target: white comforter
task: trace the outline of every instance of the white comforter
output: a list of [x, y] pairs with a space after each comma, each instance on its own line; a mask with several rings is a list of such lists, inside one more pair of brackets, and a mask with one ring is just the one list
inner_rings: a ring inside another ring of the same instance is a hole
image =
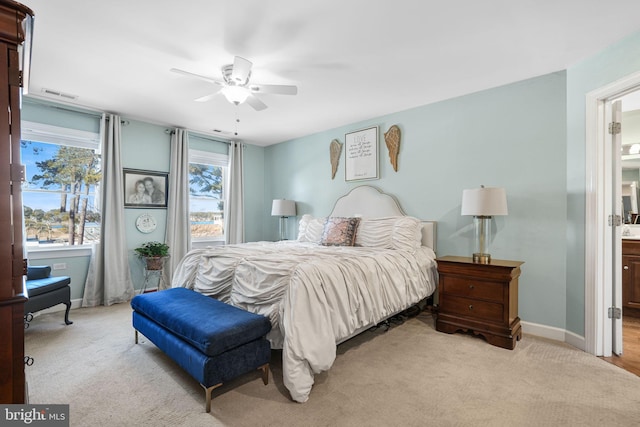
[[172, 281], [173, 287], [186, 287], [247, 310], [267, 316], [273, 325], [268, 338], [273, 348], [282, 348], [284, 383], [294, 400], [302, 403], [307, 400], [316, 374], [329, 369], [335, 360], [336, 344], [352, 336], [363, 329], [405, 309], [432, 294], [436, 287], [435, 255], [431, 249], [422, 247], [414, 251], [357, 247], [330, 247], [309, 243], [291, 241], [287, 242], [259, 242], [192, 250], [179, 264]]

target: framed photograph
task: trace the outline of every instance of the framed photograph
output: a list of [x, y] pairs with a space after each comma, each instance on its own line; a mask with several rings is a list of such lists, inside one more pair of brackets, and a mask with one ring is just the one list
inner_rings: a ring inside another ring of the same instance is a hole
[[168, 181], [168, 173], [131, 169], [123, 169], [123, 180], [125, 201], [124, 208], [167, 208]]
[[379, 179], [378, 156], [378, 126], [369, 128], [345, 134], [345, 181], [349, 181], [375, 179]]

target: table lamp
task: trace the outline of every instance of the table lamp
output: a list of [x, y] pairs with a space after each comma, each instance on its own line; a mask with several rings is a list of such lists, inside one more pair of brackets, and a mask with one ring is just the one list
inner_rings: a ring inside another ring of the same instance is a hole
[[272, 209], [271, 216], [280, 216], [280, 240], [286, 240], [285, 219], [288, 217], [296, 215], [296, 210], [295, 201], [291, 200], [281, 199], [274, 199], [272, 205]]
[[491, 232], [491, 218], [495, 215], [508, 215], [507, 207], [506, 194], [504, 188], [494, 188], [481, 186], [481, 188], [463, 190], [462, 200], [461, 215], [470, 215], [474, 216], [474, 244], [473, 263], [487, 264], [492, 260], [489, 251]]

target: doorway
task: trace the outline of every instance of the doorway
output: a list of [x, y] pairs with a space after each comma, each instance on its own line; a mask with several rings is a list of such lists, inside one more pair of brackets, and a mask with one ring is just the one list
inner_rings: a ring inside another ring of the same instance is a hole
[[[585, 323], [584, 350], [597, 356], [612, 357], [614, 349], [621, 353], [621, 346], [624, 340], [622, 332], [623, 324], [621, 317], [617, 318], [614, 308], [618, 308], [622, 306], [621, 289], [621, 239], [622, 227], [610, 225], [610, 221], [615, 225], [618, 219], [622, 220], [623, 210], [621, 191], [612, 183], [621, 181], [620, 152], [612, 145], [619, 142], [615, 136], [609, 135], [609, 123], [613, 121], [613, 102], [640, 90], [640, 73], [636, 73], [589, 93], [586, 96], [586, 154], [585, 163], [586, 169], [585, 252]], [[614, 287], [615, 280], [619, 283]]]
[[[613, 184], [621, 187], [622, 220], [622, 232], [620, 237], [621, 243], [616, 246], [621, 249], [621, 259], [615, 257], [613, 262], [622, 266], [621, 275], [621, 289], [613, 289], [613, 295], [621, 290], [621, 298], [615, 298], [616, 305], [621, 304], [622, 330], [618, 336], [613, 332], [613, 356], [603, 358], [609, 362], [640, 376], [640, 294], [634, 290], [640, 288], [640, 267], [640, 245], [640, 212], [638, 202], [640, 195], [640, 91], [636, 91], [620, 98], [621, 106], [619, 115], [621, 120], [620, 147], [613, 147], [618, 157], [613, 163], [616, 169], [612, 172], [619, 182]], [[621, 338], [619, 349], [614, 341]]]
[[[640, 162], [634, 179], [628, 173], [622, 176], [621, 136], [610, 135], [609, 122], [622, 121], [622, 136], [625, 131], [624, 119], [616, 117], [616, 100], [622, 100], [625, 112], [640, 110], [640, 73], [635, 73], [608, 86], [587, 94], [586, 136], [587, 144], [586, 166], [587, 180], [585, 223], [586, 227], [585, 242], [586, 251], [585, 256], [585, 350], [640, 376], [640, 348], [634, 345], [640, 338], [640, 322], [629, 316], [616, 316], [616, 308], [622, 308], [623, 313], [622, 290], [622, 230], [627, 234], [629, 227], [621, 222], [631, 222], [636, 219], [631, 216], [638, 203], [629, 193], [629, 189], [640, 184]], [[639, 181], [627, 189], [628, 201], [625, 205], [622, 193], [622, 183], [628, 181]], [[640, 145], [633, 148], [640, 154]], [[640, 228], [633, 233], [640, 235]], [[629, 345], [624, 345], [624, 352], [622, 344], [626, 341]], [[630, 138], [625, 138], [628, 146]], [[611, 226], [611, 222], [620, 226]]]

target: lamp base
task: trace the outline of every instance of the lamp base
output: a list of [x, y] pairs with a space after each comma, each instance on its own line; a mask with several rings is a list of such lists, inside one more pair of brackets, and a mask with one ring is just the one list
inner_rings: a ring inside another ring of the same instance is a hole
[[287, 240], [286, 229], [286, 223], [285, 221], [287, 217], [283, 216], [281, 216], [280, 219], [280, 223], [279, 227], [280, 233], [280, 241], [282, 241]]
[[491, 260], [491, 258], [490, 254], [480, 253], [474, 253], [472, 258], [474, 263], [485, 264], [490, 264]]

